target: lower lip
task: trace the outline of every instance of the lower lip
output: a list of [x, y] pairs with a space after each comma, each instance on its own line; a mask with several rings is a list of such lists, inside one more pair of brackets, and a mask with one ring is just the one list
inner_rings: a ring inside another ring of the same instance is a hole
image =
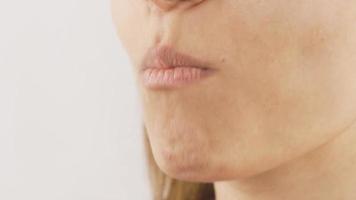
[[167, 68], [147, 68], [142, 71], [142, 77], [143, 85], [151, 89], [171, 89], [176, 88], [198, 82], [198, 81], [203, 79], [209, 76], [212, 72], [212, 70], [207, 68], [189, 67], [171, 67]]

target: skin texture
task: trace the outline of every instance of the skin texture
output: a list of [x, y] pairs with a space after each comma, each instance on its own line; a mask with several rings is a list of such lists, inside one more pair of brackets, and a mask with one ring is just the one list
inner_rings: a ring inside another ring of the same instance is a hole
[[147, 50], [154, 45], [169, 45], [179, 51], [208, 62], [217, 71], [214, 75], [200, 82], [176, 90], [151, 90], [144, 87], [138, 79], [137, 83], [143, 106], [143, 116], [155, 159], [160, 168], [169, 175], [178, 179], [202, 182], [214, 182], [218, 200], [227, 200], [239, 198], [243, 200], [266, 199], [355, 199], [356, 195], [351, 186], [356, 184], [355, 160], [356, 156], [355, 138], [356, 97], [356, 2], [348, 0], [269, 0], [222, 0], [184, 1], [171, 5], [164, 4], [164, 0], [112, 0], [112, 9], [113, 19], [118, 35], [130, 58], [136, 75], [138, 75], [139, 66]]

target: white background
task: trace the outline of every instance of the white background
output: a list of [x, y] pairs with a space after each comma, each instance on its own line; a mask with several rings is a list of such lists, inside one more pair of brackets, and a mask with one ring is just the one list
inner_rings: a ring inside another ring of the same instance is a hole
[[140, 114], [134, 80], [128, 58], [121, 46], [111, 20], [109, 0], [0, 0], [0, 200], [148, 200], [150, 194], [143, 151]]

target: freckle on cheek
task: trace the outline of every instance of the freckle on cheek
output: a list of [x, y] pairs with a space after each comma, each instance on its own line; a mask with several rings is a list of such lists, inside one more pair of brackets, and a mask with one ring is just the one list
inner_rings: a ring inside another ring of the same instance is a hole
[[227, 59], [223, 58], [221, 59], [221, 63], [225, 63], [225, 60]]

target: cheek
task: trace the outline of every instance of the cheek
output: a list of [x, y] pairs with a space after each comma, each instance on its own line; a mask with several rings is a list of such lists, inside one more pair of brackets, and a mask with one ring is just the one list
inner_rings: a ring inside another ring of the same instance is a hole
[[[226, 35], [224, 44], [232, 44], [223, 51], [229, 53], [225, 58], [227, 65], [226, 76], [232, 87], [238, 85], [241, 95], [245, 95], [251, 100], [262, 106], [290, 104], [300, 102], [315, 108], [325, 108], [334, 104], [335, 100], [338, 96], [338, 89], [342, 91], [347, 90], [351, 92], [345, 85], [354, 83], [350, 80], [350, 64], [355, 62], [350, 60], [344, 60], [349, 53], [350, 47], [349, 39], [351, 35], [347, 28], [353, 25], [345, 24], [343, 18], [339, 17], [336, 21], [325, 15], [325, 11], [317, 11], [313, 17], [308, 18], [313, 10], [303, 10], [304, 15], [300, 16], [292, 10], [288, 13], [281, 9], [260, 15], [253, 16], [246, 13], [240, 14], [229, 13], [232, 17], [231, 23], [236, 25], [228, 26], [223, 33]], [[259, 13], [252, 9], [249, 13]]]
[[[327, 12], [315, 13], [314, 17], [304, 21], [294, 13], [285, 13], [276, 11], [264, 18], [248, 15], [239, 15], [230, 13], [232, 26], [221, 27], [223, 38], [222, 44], [228, 44], [222, 52], [228, 52], [225, 58], [224, 76], [221, 80], [221, 85], [224, 85], [224, 102], [240, 102], [235, 108], [240, 108], [239, 112], [234, 112], [228, 107], [221, 108], [221, 116], [229, 114], [228, 126], [245, 133], [258, 126], [257, 135], [245, 134], [240, 140], [250, 144], [261, 140], [260, 146], [267, 145], [270, 151], [276, 153], [278, 148], [269, 148], [268, 144], [274, 143], [283, 150], [292, 147], [297, 155], [303, 147], [305, 151], [316, 146], [349, 125], [356, 116], [356, 82], [354, 77], [356, 73], [355, 62], [356, 45], [355, 41], [356, 37], [355, 31], [351, 31], [352, 24], [346, 24], [344, 18], [331, 19], [323, 14]], [[302, 17], [311, 16], [311, 13], [304, 13]], [[249, 13], [258, 13], [253, 10]]]
[[111, 0], [112, 18], [119, 38], [122, 45], [125, 49], [134, 65], [136, 65], [138, 60], [140, 60], [139, 56], [143, 54], [143, 50], [145, 49], [145, 45], [152, 37], [149, 33], [149, 25], [146, 21], [147, 15], [148, 14], [147, 5], [140, 0]]
[[121, 39], [125, 41], [129, 38], [127, 38], [128, 34], [129, 24], [133, 22], [132, 14], [133, 8], [133, 7], [129, 1], [119, 0], [111, 0], [111, 9], [112, 19], [114, 24], [116, 28], [117, 33], [120, 39]]

